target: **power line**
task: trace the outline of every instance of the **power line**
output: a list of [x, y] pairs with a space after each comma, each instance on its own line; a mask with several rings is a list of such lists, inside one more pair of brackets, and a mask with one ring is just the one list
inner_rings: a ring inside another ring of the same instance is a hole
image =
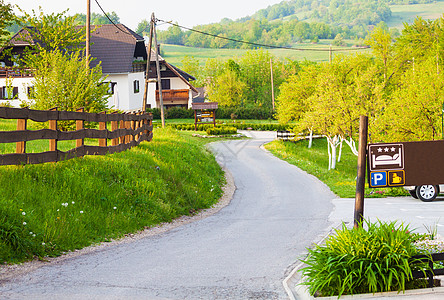
[[95, 0], [96, 4], [98, 5], [100, 9], [108, 20], [114, 25], [117, 29], [126, 34], [131, 35], [130, 33], [124, 31], [114, 23], [108, 15], [103, 9], [97, 0]]
[[302, 48], [298, 48], [282, 46], [269, 45], [265, 44], [251, 42], [235, 39], [209, 33], [194, 29], [179, 25], [171, 22], [172, 21], [167, 21], [156, 19], [156, 21], [160, 21], [180, 28], [201, 34], [234, 42], [246, 44], [259, 47], [279, 49], [302, 51], [332, 52], [339, 51], [356, 51], [365, 48], [361, 47], [357, 47], [353, 49], [348, 48], [342, 49], [332, 49]]

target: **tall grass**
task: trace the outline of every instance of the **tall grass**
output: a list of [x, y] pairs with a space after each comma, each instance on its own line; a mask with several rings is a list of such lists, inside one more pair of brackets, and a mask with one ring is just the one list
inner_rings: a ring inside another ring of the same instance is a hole
[[0, 263], [14, 263], [37, 257], [58, 255], [62, 252], [81, 248], [97, 242], [119, 237], [163, 222], [167, 222], [179, 216], [192, 214], [194, 211], [212, 206], [222, 194], [221, 186], [224, 181], [223, 173], [212, 155], [203, 146], [203, 142], [197, 139], [170, 129], [156, 129], [152, 143], [144, 142], [128, 151], [104, 156], [87, 156], [66, 161], [36, 165], [14, 166], [0, 166]]
[[398, 225], [394, 222], [386, 223], [382, 222], [372, 223], [366, 221], [364, 225], [356, 229], [348, 229], [345, 225], [333, 235], [329, 237], [324, 245], [316, 245], [314, 249], [309, 249], [309, 257], [304, 261], [307, 265], [302, 271], [306, 281], [304, 283], [312, 294], [318, 293], [323, 296], [332, 296], [336, 295], [383, 292], [396, 290], [401, 291], [406, 290], [406, 283], [413, 281], [411, 266], [409, 266], [410, 258], [418, 252], [413, 244], [413, 239], [407, 227], [402, 224]]

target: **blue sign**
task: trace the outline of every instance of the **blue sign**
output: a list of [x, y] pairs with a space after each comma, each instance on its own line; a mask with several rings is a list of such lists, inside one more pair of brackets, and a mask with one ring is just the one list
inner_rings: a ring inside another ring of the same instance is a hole
[[382, 187], [387, 186], [387, 173], [385, 172], [371, 172], [370, 175], [370, 183], [371, 187]]

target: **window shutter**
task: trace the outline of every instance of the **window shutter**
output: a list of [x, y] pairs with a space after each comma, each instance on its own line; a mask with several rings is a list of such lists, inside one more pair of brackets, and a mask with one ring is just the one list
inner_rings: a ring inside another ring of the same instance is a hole
[[18, 87], [13, 87], [13, 92], [12, 99], [13, 99], [17, 96], [18, 98]]

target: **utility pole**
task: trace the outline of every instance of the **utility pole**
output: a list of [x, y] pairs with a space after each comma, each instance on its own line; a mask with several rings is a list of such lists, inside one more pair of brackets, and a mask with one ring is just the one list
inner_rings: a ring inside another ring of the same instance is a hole
[[271, 84], [272, 100], [272, 108], [274, 112], [275, 106], [275, 101], [274, 88], [274, 84], [273, 67], [272, 58], [270, 58], [270, 63], [271, 79]]
[[160, 71], [159, 54], [159, 46], [157, 42], [157, 37], [156, 30], [155, 25], [156, 27], [156, 21], [154, 17], [154, 12], [152, 16], [153, 28], [154, 26], [153, 34], [155, 47], [156, 57], [156, 61], [157, 79], [159, 94], [160, 108], [161, 112], [161, 116], [162, 128], [166, 127], [165, 126], [164, 110], [163, 101], [162, 90], [161, 75]]
[[331, 65], [332, 59], [332, 47], [330, 44], [329, 51], [329, 62]]
[[147, 57], [147, 62], [145, 76], [145, 86], [143, 100], [142, 107], [142, 111], [146, 113], [147, 103], [147, 98], [149, 82], [150, 59], [151, 58], [152, 44], [154, 25], [154, 12], [151, 17], [150, 28], [149, 41]]
[[90, 0], [87, 0], [87, 5], [86, 24], [86, 52], [85, 50], [87, 69], [89, 66], [90, 48], [90, 34], [91, 30], [90, 29], [90, 13], [91, 15], [90, 9], [91, 5]]

